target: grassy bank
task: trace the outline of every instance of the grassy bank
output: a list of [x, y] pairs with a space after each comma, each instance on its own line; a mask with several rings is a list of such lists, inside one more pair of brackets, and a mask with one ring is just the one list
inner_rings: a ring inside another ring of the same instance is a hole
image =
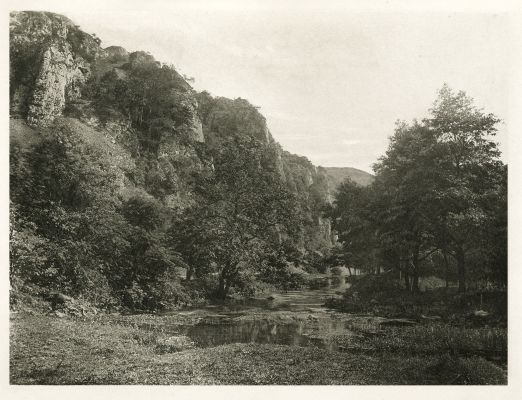
[[15, 314], [11, 317], [10, 382], [14, 384], [319, 384], [505, 384], [507, 379], [504, 369], [480, 357], [462, 357], [446, 353], [440, 354], [412, 351], [405, 353], [390, 351], [376, 343], [366, 342], [366, 346], [373, 346], [374, 351], [363, 353], [355, 351], [329, 352], [319, 348], [252, 344], [232, 344], [202, 349], [193, 347], [188, 338], [169, 336], [161, 330], [143, 329], [135, 325], [125, 326], [109, 319], [74, 319], [35, 315]]

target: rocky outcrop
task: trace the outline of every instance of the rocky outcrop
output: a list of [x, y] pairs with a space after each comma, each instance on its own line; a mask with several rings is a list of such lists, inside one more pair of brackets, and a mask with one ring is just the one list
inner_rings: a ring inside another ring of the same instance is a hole
[[81, 89], [89, 77], [91, 71], [90, 62], [95, 59], [101, 50], [97, 39], [81, 31], [67, 18], [52, 13], [16, 12], [11, 14], [11, 27], [10, 53], [13, 60], [11, 64], [11, 96], [14, 101], [11, 106], [11, 111], [26, 117], [29, 124], [35, 126], [45, 126], [50, 124], [56, 117], [61, 115], [67, 102], [73, 102], [81, 97]]
[[198, 105], [197, 101], [193, 96], [182, 101], [184, 107], [190, 115], [189, 120], [186, 127], [190, 137], [193, 141], [201, 143], [205, 141], [205, 137], [203, 131], [203, 125], [198, 115]]
[[82, 59], [75, 60], [67, 43], [57, 41], [49, 46], [44, 53], [38, 76], [30, 103], [27, 118], [29, 124], [35, 126], [48, 126], [57, 116], [61, 116], [67, 101], [73, 101], [80, 98], [81, 94], [81, 87], [88, 78], [90, 69]]
[[259, 112], [257, 108], [244, 99], [238, 98], [233, 100], [221, 97], [212, 98], [207, 94], [203, 93], [198, 96], [198, 101], [200, 105], [200, 114], [203, 124], [205, 136], [216, 137], [222, 137], [235, 135], [240, 136], [256, 138], [264, 144], [269, 145], [274, 142], [272, 137], [268, 129], [265, 117]]
[[135, 66], [139, 64], [146, 64], [155, 63], [157, 62], [153, 56], [149, 53], [144, 51], [138, 51], [131, 53], [129, 56], [129, 62], [131, 66]]
[[301, 207], [306, 216], [302, 244], [312, 250], [320, 249], [324, 247], [330, 247], [334, 242], [334, 237], [332, 233], [330, 221], [326, 218], [322, 218], [322, 211], [324, 207], [332, 201], [332, 197], [330, 187], [324, 169], [316, 167], [305, 157], [300, 156], [284, 151], [282, 153], [282, 166], [284, 170], [284, 178], [288, 187], [293, 191], [301, 203]]
[[120, 46], [109, 46], [104, 49], [107, 61], [115, 63], [122, 62], [127, 62], [129, 59], [129, 54], [126, 49]]

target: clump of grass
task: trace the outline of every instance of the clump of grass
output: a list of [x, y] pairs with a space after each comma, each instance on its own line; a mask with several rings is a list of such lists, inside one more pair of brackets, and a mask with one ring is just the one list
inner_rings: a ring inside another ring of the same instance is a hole
[[447, 354], [440, 356], [432, 363], [422, 370], [427, 376], [431, 376], [437, 382], [442, 382], [453, 385], [497, 385], [506, 383], [506, 375], [505, 371], [498, 367], [479, 357], [463, 358], [453, 357]]
[[[410, 354], [442, 354], [446, 353], [457, 356], [468, 356], [479, 355], [497, 361], [504, 362], [507, 358], [507, 330], [503, 328], [493, 328], [489, 327], [475, 328], [460, 327], [439, 323], [435, 323], [427, 325], [418, 325], [406, 327], [388, 327], [379, 329], [376, 333], [374, 325], [371, 331], [355, 327], [363, 334], [360, 340], [364, 347], [369, 347], [381, 352], [398, 352]], [[371, 335], [363, 335], [368, 332], [375, 333]]]

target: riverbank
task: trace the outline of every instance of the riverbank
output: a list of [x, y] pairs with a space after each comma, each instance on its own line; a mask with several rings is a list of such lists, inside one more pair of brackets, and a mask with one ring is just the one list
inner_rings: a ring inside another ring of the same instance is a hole
[[[10, 384], [269, 384], [306, 384], [310, 385], [343, 384], [507, 384], [507, 373], [502, 364], [489, 361], [482, 357], [443, 352], [429, 340], [412, 347], [408, 341], [408, 332], [388, 345], [376, 338], [400, 337], [384, 333], [362, 334], [362, 330], [372, 331], [361, 320], [358, 334], [354, 336], [352, 330], [334, 335], [331, 340], [340, 344], [335, 351], [314, 345], [299, 346], [270, 343], [233, 343], [199, 348], [191, 338], [183, 335], [173, 335], [168, 326], [202, 323], [195, 314], [163, 317], [147, 316], [87, 318], [59, 318], [41, 315], [13, 314], [11, 318], [10, 359]], [[312, 331], [321, 324], [312, 318], [305, 329]], [[238, 316], [238, 318], [276, 318], [274, 314], [264, 316], [260, 313], [253, 317]], [[316, 329], [316, 336], [321, 338], [321, 329]], [[278, 318], [285, 322], [285, 315], [280, 313]], [[418, 336], [413, 335], [412, 340], [418, 340]]]

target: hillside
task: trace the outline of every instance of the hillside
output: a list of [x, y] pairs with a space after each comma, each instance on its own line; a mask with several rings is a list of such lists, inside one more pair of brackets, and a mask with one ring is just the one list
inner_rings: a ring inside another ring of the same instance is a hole
[[[312, 268], [319, 262], [316, 255], [328, 253], [333, 243], [330, 221], [322, 216], [322, 211], [331, 200], [333, 191], [345, 170], [361, 181], [368, 180], [359, 170], [347, 169], [327, 173], [304, 157], [286, 152], [273, 138], [263, 115], [246, 100], [215, 97], [204, 91], [199, 93], [171, 66], [162, 63], [145, 51], [130, 52], [119, 46], [102, 47], [101, 39], [84, 32], [68, 18], [52, 12], [11, 12], [10, 32], [11, 202], [13, 273], [20, 287], [35, 284], [76, 295], [82, 294], [95, 303], [113, 302], [139, 308], [163, 307], [168, 296], [173, 303], [193, 301], [186, 288], [172, 286], [172, 281], [182, 284], [181, 276], [172, 276], [173, 271], [186, 271], [185, 280], [201, 279], [214, 271], [222, 275], [219, 290], [223, 296], [230, 291], [250, 288], [242, 280], [251, 280], [254, 272], [267, 282], [279, 284], [285, 268], [292, 263]], [[277, 264], [281, 270], [269, 269]], [[275, 257], [271, 267], [268, 260]]]
[[349, 167], [322, 167], [326, 172], [328, 179], [329, 184], [331, 188], [336, 189], [342, 182], [348, 178], [354, 182], [362, 186], [366, 186], [371, 184], [374, 180], [374, 176], [364, 171], [355, 168]]

